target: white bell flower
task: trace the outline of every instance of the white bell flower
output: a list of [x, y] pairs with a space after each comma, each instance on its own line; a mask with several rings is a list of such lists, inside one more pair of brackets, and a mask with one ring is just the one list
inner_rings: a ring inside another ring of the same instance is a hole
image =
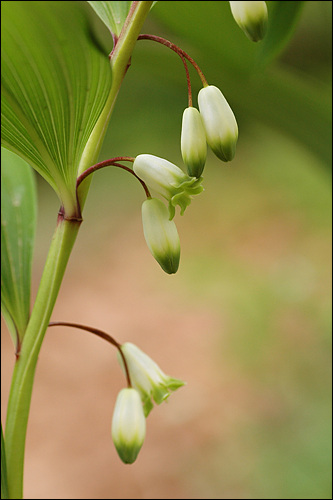
[[[126, 361], [132, 386], [139, 392], [143, 403], [145, 417], [148, 416], [153, 407], [152, 399], [159, 405], [169, 397], [170, 391], [174, 391], [185, 384], [183, 381], [166, 375], [152, 359], [135, 345], [131, 343], [127, 342], [120, 346]], [[119, 356], [118, 358], [124, 370], [122, 358]]]
[[205, 130], [203, 125], [202, 118], [198, 110], [193, 107], [189, 107], [184, 110], [182, 121], [181, 138], [181, 151], [183, 160], [189, 174], [191, 176], [199, 178], [203, 171], [205, 165], [207, 153], [207, 146]]
[[180, 241], [176, 226], [173, 220], [169, 220], [169, 213], [167, 208], [161, 200], [154, 198], [145, 200], [142, 206], [142, 220], [145, 239], [150, 251], [155, 259], [166, 273], [173, 274], [178, 270], [180, 257]]
[[136, 175], [140, 178], [152, 189], [169, 201], [169, 208], [170, 220], [175, 216], [175, 208], [178, 204], [181, 209], [181, 215], [183, 214], [187, 206], [191, 203], [192, 195], [198, 194], [203, 191], [203, 187], [201, 186], [202, 178], [191, 177], [184, 173], [179, 167], [164, 159], [148, 154], [141, 154], [136, 157], [133, 165], [133, 169]]
[[235, 154], [236, 145], [238, 137], [238, 126], [234, 115], [228, 103], [220, 90], [216, 87], [212, 85], [208, 85], [200, 90], [198, 96], [198, 103], [206, 134], [207, 143], [216, 155], [222, 160], [226, 162], [232, 160]]
[[112, 422], [112, 430], [111, 432], [113, 441], [119, 456], [124, 463], [129, 464], [133, 463], [136, 459], [145, 439], [146, 429], [146, 423], [142, 403], [139, 392], [133, 388], [124, 388], [118, 394], [114, 410]]
[[250, 40], [256, 42], [262, 40], [266, 32], [267, 28], [268, 15], [266, 3], [265, 1], [230, 1], [231, 12], [236, 22]]

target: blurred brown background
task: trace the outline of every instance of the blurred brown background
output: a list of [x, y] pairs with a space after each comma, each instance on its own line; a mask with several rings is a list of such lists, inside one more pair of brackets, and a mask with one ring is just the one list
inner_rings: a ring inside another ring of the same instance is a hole
[[[180, 268], [175, 276], [166, 275], [152, 258], [143, 237], [140, 209], [145, 194], [133, 178], [115, 168], [95, 174], [84, 212], [84, 219], [51, 320], [83, 323], [107, 331], [120, 342], [131, 341], [152, 357], [166, 373], [188, 382], [166, 402], [154, 409], [148, 419], [146, 440], [135, 465], [122, 465], [113, 445], [110, 432], [113, 409], [118, 391], [126, 384], [113, 347], [85, 332], [62, 327], [49, 329], [41, 351], [36, 374], [26, 446], [25, 498], [330, 498], [331, 475], [331, 194], [329, 173], [323, 160], [287, 130], [297, 110], [285, 110], [286, 130], [269, 124], [242, 107], [246, 86], [239, 101], [231, 83], [224, 88], [225, 72], [227, 81], [237, 77], [229, 67], [219, 67], [213, 54], [186, 38], [177, 41], [194, 56], [211, 83], [221, 87], [236, 114], [240, 130], [239, 148], [231, 165], [220, 162], [209, 152], [204, 177], [205, 192], [195, 198], [183, 217], [176, 216], [182, 251]], [[180, 146], [181, 115], [186, 105], [186, 83], [182, 64], [167, 49], [142, 42], [137, 47], [113, 115], [101, 159], [119, 155], [155, 154], [181, 165]], [[276, 66], [320, 86], [328, 83], [331, 59], [325, 56], [330, 30], [327, 2], [306, 2], [299, 26]], [[59, 203], [50, 188], [38, 178], [40, 212], [34, 266], [33, 298], [36, 292], [56, 218]], [[2, 420], [4, 420], [14, 358], [12, 343], [4, 325], [2, 339]], [[178, 40], [163, 16], [164, 5], [157, 5], [145, 30]], [[234, 23], [236, 45], [249, 43]], [[175, 9], [190, 2], [159, 2]], [[260, 82], [251, 89], [260, 101]], [[195, 4], [224, 4], [228, 2], [191, 2]], [[200, 88], [194, 73], [194, 94]], [[270, 97], [279, 101], [279, 94]]]

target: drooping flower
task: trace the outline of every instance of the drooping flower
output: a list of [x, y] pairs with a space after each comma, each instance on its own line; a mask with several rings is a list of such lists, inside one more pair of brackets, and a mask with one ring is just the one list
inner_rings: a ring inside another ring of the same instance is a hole
[[[153, 407], [152, 399], [159, 405], [168, 398], [171, 391], [174, 391], [185, 384], [183, 381], [166, 375], [152, 359], [135, 345], [131, 343], [127, 342], [120, 347], [126, 360], [132, 385], [140, 394], [143, 405], [145, 416], [148, 416]], [[124, 366], [121, 357], [119, 356], [119, 360], [124, 370]]]
[[183, 160], [189, 174], [191, 176], [199, 178], [203, 171], [205, 165], [207, 153], [207, 146], [205, 130], [203, 125], [202, 118], [198, 110], [193, 107], [189, 107], [184, 110], [182, 121], [181, 138], [181, 151]]
[[226, 162], [232, 160], [235, 154], [236, 145], [238, 137], [238, 126], [234, 115], [228, 103], [220, 90], [216, 87], [212, 85], [208, 85], [200, 90], [198, 96], [198, 103], [206, 134], [207, 143], [216, 155], [222, 160]]
[[255, 42], [262, 40], [266, 32], [267, 28], [268, 13], [266, 3], [265, 1], [230, 1], [231, 11], [235, 20], [239, 26], [244, 32], [249, 39]]
[[144, 234], [146, 242], [153, 256], [167, 274], [173, 274], [178, 270], [180, 257], [180, 242], [176, 226], [173, 220], [169, 220], [169, 213], [167, 208], [161, 200], [154, 198], [145, 200], [142, 206], [142, 218]]
[[201, 186], [202, 178], [191, 177], [184, 173], [179, 167], [164, 159], [148, 154], [141, 154], [136, 157], [133, 165], [133, 169], [137, 176], [143, 180], [148, 186], [169, 201], [169, 208], [170, 220], [175, 216], [175, 207], [179, 204], [182, 216], [186, 208], [191, 202], [192, 196], [203, 192], [203, 187]]
[[133, 388], [124, 388], [118, 394], [114, 410], [112, 422], [112, 438], [119, 456], [124, 463], [129, 464], [133, 463], [136, 459], [144, 441], [146, 430], [146, 423], [141, 398], [137, 390]]

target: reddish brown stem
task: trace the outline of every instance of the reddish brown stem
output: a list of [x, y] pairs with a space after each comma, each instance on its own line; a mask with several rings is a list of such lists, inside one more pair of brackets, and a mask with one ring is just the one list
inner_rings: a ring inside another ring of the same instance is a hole
[[55, 326], [66, 326], [75, 328], [87, 331], [96, 335], [105, 340], [117, 348], [122, 358], [125, 368], [126, 376], [128, 387], [132, 387], [129, 372], [128, 366], [124, 355], [121, 349], [121, 345], [112, 337], [108, 334], [98, 329], [84, 325], [74, 323], [66, 322], [50, 322], [48, 326], [50, 327]]
[[185, 59], [183, 55], [181, 54], [179, 54], [183, 62], [186, 73], [187, 82], [188, 90], [188, 106], [191, 107], [192, 107], [192, 90], [191, 85], [189, 72], [187, 64]]
[[147, 34], [142, 34], [138, 36], [138, 40], [143, 40], [143, 39], [155, 41], [156, 42], [166, 46], [175, 52], [181, 57], [182, 56], [186, 58], [195, 68], [201, 80], [204, 87], [208, 86], [208, 83], [203, 73], [196, 62], [182, 49], [175, 44], [161, 37], [155, 35]]
[[136, 175], [134, 171], [130, 168], [118, 163], [118, 160], [123, 161], [129, 161], [134, 162], [135, 158], [129, 157], [124, 156], [122, 157], [117, 157], [107, 160], [98, 163], [90, 167], [81, 174], [77, 179], [77, 188], [81, 183], [84, 179], [94, 172], [102, 168], [109, 166], [113, 166], [121, 168], [125, 170], [130, 173], [139, 180], [145, 191], [147, 198], [151, 198], [151, 195], [147, 186], [143, 180]]

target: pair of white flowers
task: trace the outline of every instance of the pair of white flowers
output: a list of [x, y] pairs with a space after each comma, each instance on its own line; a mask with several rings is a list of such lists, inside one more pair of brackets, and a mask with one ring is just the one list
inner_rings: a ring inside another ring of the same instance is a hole
[[[133, 463], [136, 459], [145, 439], [146, 429], [146, 419], [153, 407], [153, 399], [156, 404], [160, 404], [169, 397], [170, 391], [174, 391], [185, 384], [183, 381], [166, 375], [151, 358], [132, 343], [127, 342], [120, 346], [126, 361], [132, 387], [122, 389], [118, 395], [113, 416], [112, 425], [112, 438], [118, 453], [123, 462], [129, 464]], [[126, 371], [121, 357], [118, 358], [124, 371]]]
[[221, 91], [216, 87], [212, 85], [207, 85], [199, 91], [198, 98], [199, 111], [195, 108], [191, 106], [186, 109], [183, 114], [181, 138], [181, 149], [183, 160], [187, 168], [189, 175], [199, 178], [203, 171], [205, 165], [207, 153], [207, 143], [217, 157], [223, 161], [227, 162], [232, 160], [235, 154], [236, 145], [238, 137], [238, 126], [233, 112]]

